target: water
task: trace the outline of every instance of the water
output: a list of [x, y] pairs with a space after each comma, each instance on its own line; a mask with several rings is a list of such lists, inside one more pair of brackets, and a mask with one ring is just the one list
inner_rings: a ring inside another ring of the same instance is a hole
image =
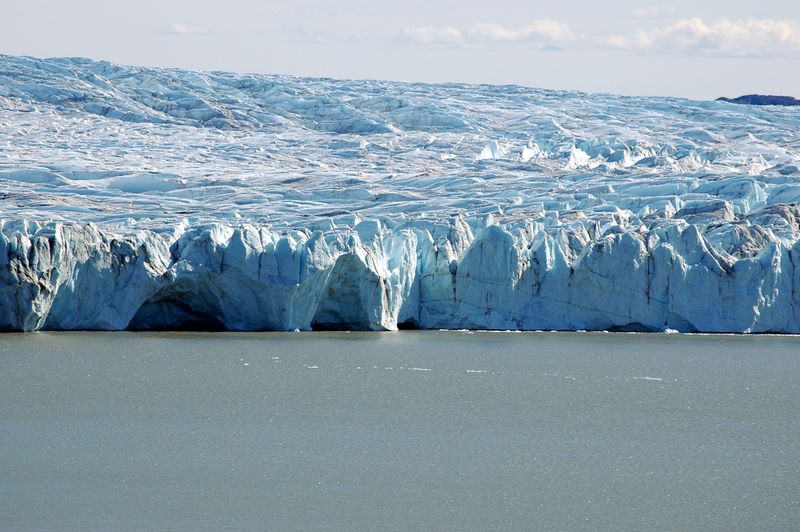
[[0, 528], [7, 529], [421, 529], [798, 529], [800, 523], [800, 338], [770, 337], [540, 333], [404, 332], [400, 333], [262, 333], [49, 333], [0, 335]]

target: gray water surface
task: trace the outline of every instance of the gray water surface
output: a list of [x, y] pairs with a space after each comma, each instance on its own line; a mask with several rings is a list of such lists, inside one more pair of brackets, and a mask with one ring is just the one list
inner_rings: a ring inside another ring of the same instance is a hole
[[0, 529], [449, 529], [768, 530], [800, 528], [800, 338], [639, 334], [406, 332], [392, 333], [48, 333], [0, 335]]

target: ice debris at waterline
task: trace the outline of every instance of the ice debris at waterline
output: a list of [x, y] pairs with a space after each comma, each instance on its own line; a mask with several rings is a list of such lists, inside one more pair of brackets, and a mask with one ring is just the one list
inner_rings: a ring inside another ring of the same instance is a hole
[[634, 98], [503, 86], [443, 85], [299, 78], [127, 67], [81, 59], [0, 58], [0, 330], [193, 328], [244, 330], [445, 328], [674, 330], [800, 333], [800, 108], [755, 107], [667, 98]]

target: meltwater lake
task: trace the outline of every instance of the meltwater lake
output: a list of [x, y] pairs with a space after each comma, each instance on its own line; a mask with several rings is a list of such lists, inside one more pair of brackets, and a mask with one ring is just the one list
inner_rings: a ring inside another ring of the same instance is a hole
[[280, 530], [425, 529], [786, 530], [800, 528], [800, 337], [573, 333], [403, 332], [391, 333], [45, 333], [0, 335], [0, 529], [259, 529]]

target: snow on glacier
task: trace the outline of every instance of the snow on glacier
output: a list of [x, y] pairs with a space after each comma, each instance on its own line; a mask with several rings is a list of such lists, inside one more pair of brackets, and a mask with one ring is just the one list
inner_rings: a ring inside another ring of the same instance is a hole
[[0, 56], [0, 330], [205, 328], [243, 330], [446, 328], [533, 329], [600, 329], [800, 333], [800, 108], [753, 107], [669, 98], [638, 98], [503, 86], [352, 81], [128, 67], [76, 58], [46, 59]]

